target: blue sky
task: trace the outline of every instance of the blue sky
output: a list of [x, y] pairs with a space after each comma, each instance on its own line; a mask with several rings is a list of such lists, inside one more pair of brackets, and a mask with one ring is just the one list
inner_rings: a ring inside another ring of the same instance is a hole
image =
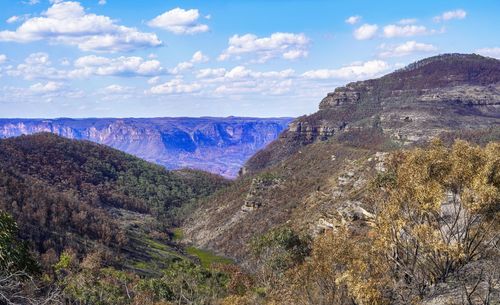
[[241, 0], [237, 1], [109, 0], [64, 1], [60, 0], [5, 0], [0, 3], [0, 117], [147, 117], [170, 116], [298, 116], [316, 111], [320, 99], [338, 86], [354, 81], [377, 77], [421, 58], [447, 52], [478, 53], [500, 59], [500, 1], [355, 1]]

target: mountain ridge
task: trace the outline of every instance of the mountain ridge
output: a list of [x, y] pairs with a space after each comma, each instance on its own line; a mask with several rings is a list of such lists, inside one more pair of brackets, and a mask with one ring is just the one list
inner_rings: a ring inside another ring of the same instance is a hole
[[276, 138], [292, 119], [288, 118], [263, 118], [229, 117], [225, 118], [207, 117], [194, 118], [184, 117], [176, 118], [161, 117], [157, 118], [107, 118], [97, 119], [93, 118], [77, 119], [66, 118], [52, 119], [0, 119], [0, 138], [12, 137], [24, 134], [31, 134], [39, 132], [51, 132], [72, 139], [83, 139], [107, 145], [135, 155], [144, 159], [164, 166], [169, 169], [191, 168], [205, 170], [228, 177], [233, 178], [237, 175], [240, 168], [250, 156]]
[[[435, 94], [426, 89], [437, 84], [426, 84], [425, 77], [428, 73], [416, 68], [411, 74], [394, 72], [377, 79], [350, 83], [328, 94], [321, 102], [318, 112], [295, 119], [280, 137], [258, 152], [245, 165], [242, 177], [225, 191], [224, 196], [215, 195], [185, 223], [186, 236], [196, 245], [214, 250], [243, 262], [251, 261], [249, 241], [273, 228], [285, 225], [312, 234], [353, 218], [373, 212], [363, 195], [369, 181], [383, 169], [383, 162], [386, 154], [397, 149], [424, 145], [434, 138], [452, 139], [465, 137], [475, 142], [494, 141], [500, 139], [500, 61], [475, 55], [447, 55], [434, 58], [426, 68], [438, 74], [428, 77], [430, 81], [437, 75], [444, 82], [449, 81], [450, 86], [440, 85], [442, 90]], [[467, 74], [480, 69], [484, 74], [471, 73], [487, 81], [484, 86], [469, 85]], [[412, 80], [421, 85], [420, 90], [392, 90], [402, 85], [411, 87]], [[494, 98], [487, 103], [475, 103], [487, 93]], [[405, 75], [410, 79], [398, 79]], [[455, 78], [445, 78], [454, 74]]]
[[353, 82], [337, 88], [321, 100], [317, 113], [296, 118], [276, 141], [250, 158], [244, 168], [244, 172], [254, 172], [273, 164], [296, 152], [302, 147], [316, 141], [324, 141], [335, 135], [374, 125], [383, 129], [386, 134], [396, 141], [407, 144], [429, 139], [438, 135], [450, 126], [460, 129], [473, 129], [499, 126], [500, 108], [500, 60], [473, 54], [444, 54], [421, 60], [379, 78]]

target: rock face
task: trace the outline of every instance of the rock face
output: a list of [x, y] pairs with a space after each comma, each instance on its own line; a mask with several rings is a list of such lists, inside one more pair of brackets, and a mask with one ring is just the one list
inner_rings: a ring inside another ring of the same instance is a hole
[[280, 161], [298, 151], [302, 147], [318, 141], [324, 141], [335, 135], [376, 127], [393, 140], [403, 145], [411, 144], [434, 137], [444, 131], [462, 129], [477, 129], [500, 126], [500, 61], [492, 58], [488, 58], [473, 54], [446, 54], [425, 59], [377, 79], [354, 82], [338, 88], [324, 98], [319, 105], [319, 111], [311, 115], [300, 117], [291, 123], [289, 129], [283, 133], [280, 139], [252, 157], [246, 165], [246, 172], [254, 172]]
[[[456, 136], [479, 142], [483, 136], [489, 141], [500, 140], [500, 61], [475, 55], [449, 54], [426, 59], [377, 79], [355, 82], [336, 89], [321, 101], [318, 112], [295, 119], [279, 138], [251, 158], [246, 164], [242, 176], [222, 194], [215, 195], [184, 224], [185, 236], [200, 247], [208, 248], [245, 263], [251, 258], [247, 242], [273, 228], [284, 224], [313, 235], [325, 230], [333, 230], [340, 225], [346, 225], [362, 234], [371, 224], [374, 212], [367, 190], [372, 179], [386, 170], [384, 162], [389, 152], [410, 145], [417, 145], [443, 133], [443, 138]], [[279, 177], [279, 181], [274, 182], [268, 177]]]
[[231, 178], [236, 177], [240, 168], [249, 157], [275, 139], [287, 126], [291, 119], [287, 118], [268, 119], [232, 117], [228, 118], [162, 118], [140, 119], [67, 119], [42, 120], [34, 119], [0, 119], [0, 138], [4, 138], [41, 132], [51, 132], [67, 138], [88, 140], [110, 146], [158, 164], [163, 165], [169, 169], [190, 168], [205, 170]]

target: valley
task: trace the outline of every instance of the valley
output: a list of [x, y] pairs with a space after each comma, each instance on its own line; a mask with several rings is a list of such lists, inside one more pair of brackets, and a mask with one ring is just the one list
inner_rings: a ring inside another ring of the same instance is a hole
[[[500, 300], [500, 279], [498, 241], [500, 206], [500, 61], [473, 54], [448, 54], [427, 58], [376, 79], [349, 83], [327, 94], [316, 113], [294, 119], [111, 119], [1, 120], [0, 161], [0, 193], [1, 221], [16, 221], [19, 231], [8, 239], [27, 241], [29, 252], [44, 275], [36, 289], [19, 279], [30, 298], [47, 299], [51, 291], [58, 291], [57, 297], [83, 304], [349, 304], [458, 304], [467, 297], [473, 305], [487, 299]], [[213, 173], [190, 169], [173, 169], [187, 167], [201, 168]]]
[[137, 118], [111, 119], [0, 119], [0, 138], [4, 138], [43, 132], [50, 132], [70, 139], [87, 140], [107, 145], [171, 169], [191, 168], [203, 170], [230, 178], [235, 178], [240, 168], [248, 158], [274, 140], [287, 126], [291, 118], [262, 119], [258, 118], [213, 118], [157, 118], [143, 119]]

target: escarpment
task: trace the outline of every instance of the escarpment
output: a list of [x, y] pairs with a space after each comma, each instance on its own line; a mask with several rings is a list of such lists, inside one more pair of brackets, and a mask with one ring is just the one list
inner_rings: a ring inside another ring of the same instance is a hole
[[[188, 220], [184, 226], [187, 238], [195, 244], [243, 261], [249, 260], [248, 243], [255, 237], [273, 228], [285, 225], [310, 234], [315, 234], [326, 228], [333, 228], [347, 222], [359, 230], [368, 225], [373, 211], [365, 192], [371, 179], [384, 170], [383, 158], [387, 153], [396, 149], [421, 145], [436, 137], [447, 138], [462, 137], [478, 142], [500, 138], [500, 60], [475, 55], [448, 54], [422, 60], [380, 78], [350, 83], [331, 92], [322, 100], [316, 113], [295, 119], [277, 139], [253, 156], [246, 164], [239, 179], [222, 194], [214, 196]], [[270, 177], [279, 177], [279, 183], [262, 183]]]

